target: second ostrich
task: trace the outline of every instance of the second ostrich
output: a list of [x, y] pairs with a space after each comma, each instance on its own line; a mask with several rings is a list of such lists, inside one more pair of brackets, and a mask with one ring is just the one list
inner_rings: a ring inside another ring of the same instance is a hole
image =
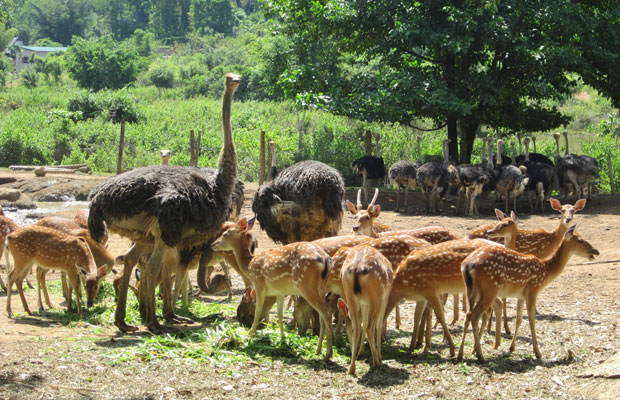
[[[90, 195], [89, 229], [92, 237], [97, 240], [104, 234], [104, 221], [110, 230], [139, 243], [153, 246], [141, 284], [140, 299], [141, 314], [148, 329], [154, 332], [162, 332], [164, 328], [157, 319], [155, 300], [155, 287], [156, 279], [164, 263], [189, 261], [196, 251], [202, 250], [201, 262], [210, 259], [212, 253], [211, 244], [221, 232], [221, 226], [228, 216], [237, 170], [236, 154], [232, 136], [231, 117], [231, 107], [233, 95], [241, 80], [238, 74], [226, 74], [222, 104], [223, 132], [223, 145], [218, 162], [218, 174], [208, 174], [198, 168], [168, 166], [164, 165], [138, 168], [109, 179], [94, 188]], [[125, 271], [119, 294], [124, 292], [125, 298], [132, 266], [125, 265]], [[117, 307], [116, 326], [125, 331], [138, 329], [127, 325], [118, 318], [119, 308]], [[164, 314], [173, 315], [173, 310], [164, 310]]]
[[317, 161], [307, 160], [295, 164], [279, 172], [275, 179], [259, 187], [252, 200], [252, 209], [256, 215], [261, 227], [274, 242], [286, 244], [298, 241], [310, 241], [324, 237], [337, 235], [340, 229], [343, 213], [342, 205], [345, 189], [343, 180], [339, 172], [326, 164]]

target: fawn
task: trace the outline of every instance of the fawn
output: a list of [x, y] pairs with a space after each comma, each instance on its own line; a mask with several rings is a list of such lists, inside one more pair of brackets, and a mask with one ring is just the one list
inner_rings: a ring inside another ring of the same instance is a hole
[[365, 329], [372, 356], [372, 367], [379, 367], [381, 363], [381, 347], [385, 309], [393, 279], [392, 264], [376, 249], [365, 244], [351, 248], [344, 262], [340, 273], [343, 289], [343, 297], [339, 298], [338, 306], [347, 316], [346, 326], [351, 348], [351, 363], [348, 371], [351, 375], [355, 373], [355, 361], [363, 346], [363, 338], [362, 329]]
[[[246, 235], [253, 225], [242, 218], [237, 224], [237, 228], [227, 230], [213, 245], [213, 249], [217, 251], [223, 250], [233, 251], [240, 269], [246, 270], [252, 283], [252, 290], [247, 290], [256, 300], [256, 310], [269, 311], [262, 308], [268, 296], [276, 296], [279, 323], [282, 339], [284, 336], [283, 321], [284, 295], [299, 295], [305, 298], [312, 307], [318, 311], [321, 325], [317, 353], [320, 354], [324, 336], [327, 335], [327, 347], [325, 359], [332, 358], [332, 344], [331, 311], [325, 299], [326, 293], [326, 280], [332, 264], [331, 257], [315, 244], [308, 242], [299, 242], [286, 245], [278, 248], [268, 249], [255, 256], [247, 246]], [[255, 312], [250, 334], [255, 334], [263, 313]]]
[[[35, 226], [30, 226], [21, 228], [10, 234], [7, 239], [8, 247], [14, 259], [14, 268], [9, 274], [9, 282], [7, 296], [7, 313], [12, 317], [11, 304], [11, 288], [15, 282], [25, 311], [31, 314], [23, 292], [22, 283], [34, 263], [41, 267], [65, 272], [76, 295], [78, 314], [82, 317], [80, 282], [80, 277], [84, 279], [84, 284], [87, 296], [87, 306], [91, 308], [98, 290], [99, 282], [106, 274], [108, 266], [104, 265], [97, 270], [93, 256], [85, 240], [80, 237], [68, 235], [64, 233], [50, 228]], [[71, 299], [69, 299], [68, 308], [71, 311]]]
[[538, 346], [535, 330], [535, 310], [537, 297], [541, 290], [561, 274], [568, 261], [573, 254], [591, 259], [600, 254], [592, 245], [575, 233], [576, 225], [572, 225], [564, 235], [562, 242], [550, 258], [544, 260], [532, 255], [526, 255], [505, 247], [489, 246], [478, 249], [469, 255], [462, 263], [462, 274], [466, 284], [468, 301], [470, 306], [465, 323], [461, 347], [457, 359], [462, 360], [464, 344], [469, 323], [471, 323], [475, 341], [475, 351], [479, 361], [484, 362], [480, 341], [480, 331], [478, 325], [479, 318], [498, 297], [514, 297], [518, 299], [515, 331], [509, 351], [514, 351], [518, 332], [522, 317], [523, 302], [525, 301], [527, 309], [532, 339], [533, 350], [536, 357], [541, 359], [541, 353]]

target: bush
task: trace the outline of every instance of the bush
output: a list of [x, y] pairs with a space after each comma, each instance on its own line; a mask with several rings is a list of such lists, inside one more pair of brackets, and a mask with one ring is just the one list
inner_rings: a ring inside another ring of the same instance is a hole
[[170, 88], [174, 87], [175, 81], [175, 72], [173, 68], [169, 65], [165, 63], [153, 63], [147, 72], [146, 77], [153, 85], [159, 89]]
[[37, 72], [33, 69], [27, 68], [26, 67], [22, 73], [22, 82], [26, 88], [30, 89], [31, 90], [36, 87], [37, 87], [38, 80], [38, 76]]

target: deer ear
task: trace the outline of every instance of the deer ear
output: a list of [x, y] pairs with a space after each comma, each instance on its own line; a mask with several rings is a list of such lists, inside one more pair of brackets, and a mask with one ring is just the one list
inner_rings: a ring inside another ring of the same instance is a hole
[[371, 207], [370, 206], [368, 212], [371, 217], [375, 218], [379, 216], [381, 210], [381, 206], [379, 205], [375, 205]]
[[340, 310], [346, 315], [348, 315], [348, 307], [342, 298], [340, 298], [338, 299], [338, 303], [337, 305], [339, 310]]
[[236, 227], [237, 231], [242, 232], [246, 231], [247, 227], [247, 222], [246, 218], [243, 218], [237, 222]]
[[574, 207], [575, 209], [575, 211], [580, 211], [585, 207], [587, 199], [581, 199], [576, 202]]
[[495, 212], [496, 216], [498, 219], [500, 221], [508, 217], [507, 216], [507, 215], [499, 209], [495, 208]]
[[346, 202], [348, 210], [352, 213], [351, 214], [355, 215], [357, 214], [357, 210], [353, 203], [348, 200]]
[[511, 219], [516, 223], [514, 224], [518, 224], [520, 223], [519, 218], [518, 218], [516, 213], [513, 211], [511, 211]]
[[569, 228], [565, 234], [565, 239], [569, 239], [570, 238], [574, 235], [578, 224], [575, 224]]
[[556, 199], [552, 198], [550, 198], [550, 204], [553, 209], [557, 211], [560, 211], [562, 207], [560, 201]]
[[256, 216], [254, 216], [254, 217], [247, 221], [247, 227], [246, 231], [248, 231], [252, 229], [256, 220]]
[[100, 279], [105, 277], [108, 271], [108, 267], [107, 264], [106, 264], [99, 268], [98, 273], [98, 278]]

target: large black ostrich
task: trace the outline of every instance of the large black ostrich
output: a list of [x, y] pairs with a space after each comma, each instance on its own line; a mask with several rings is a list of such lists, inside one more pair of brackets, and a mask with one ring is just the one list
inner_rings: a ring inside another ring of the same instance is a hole
[[252, 200], [252, 208], [262, 228], [272, 240], [285, 244], [300, 241], [310, 241], [324, 237], [337, 235], [340, 229], [343, 214], [344, 182], [339, 172], [326, 164], [316, 161], [309, 160], [297, 163], [279, 172], [275, 179], [259, 187]]
[[351, 167], [356, 174], [362, 176], [362, 186], [364, 190], [365, 201], [368, 201], [368, 189], [370, 185], [370, 180], [377, 179], [383, 179], [385, 176], [385, 166], [383, 158], [367, 155], [351, 161]]
[[[198, 168], [160, 165], [135, 169], [107, 180], [92, 190], [90, 197], [89, 230], [96, 241], [103, 235], [106, 223], [109, 230], [143, 245], [134, 248], [153, 246], [141, 286], [140, 303], [143, 319], [149, 330], [160, 333], [165, 329], [157, 320], [155, 305], [155, 281], [163, 263], [188, 262], [196, 251], [202, 250], [201, 264], [210, 258], [212, 253], [211, 244], [220, 233], [222, 224], [228, 217], [237, 170], [236, 156], [230, 120], [233, 95], [241, 80], [237, 74], [226, 74], [222, 104], [223, 130], [223, 145], [218, 162], [218, 172], [214, 176]], [[126, 264], [118, 302], [125, 301], [128, 283], [133, 265]], [[116, 324], [123, 331], [138, 329], [127, 325], [124, 320], [125, 307], [117, 307]], [[174, 316], [173, 310], [164, 310], [164, 316]]]

